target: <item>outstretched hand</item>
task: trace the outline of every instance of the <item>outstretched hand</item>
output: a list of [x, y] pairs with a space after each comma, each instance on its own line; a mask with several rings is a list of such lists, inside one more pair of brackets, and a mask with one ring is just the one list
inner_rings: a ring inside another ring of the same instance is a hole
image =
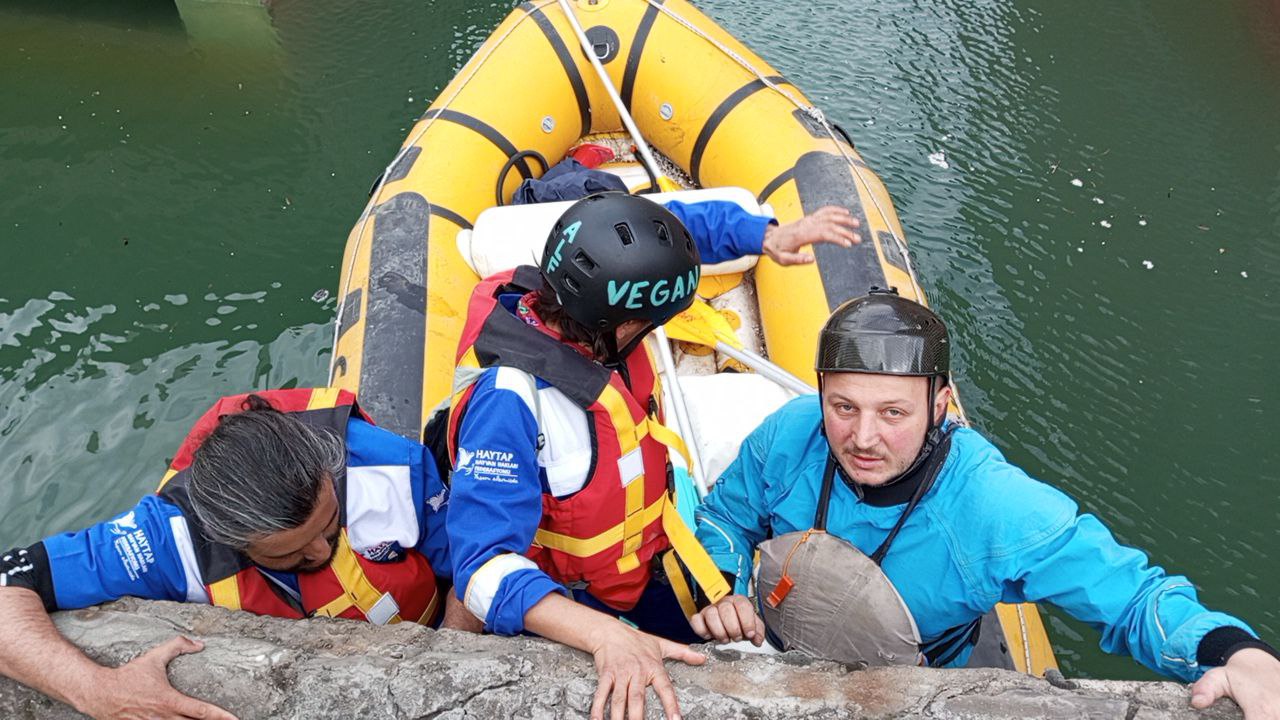
[[862, 224], [846, 208], [835, 206], [824, 206], [811, 214], [786, 225], [770, 226], [766, 229], [763, 244], [763, 253], [780, 265], [791, 265], [813, 263], [815, 258], [812, 254], [799, 252], [802, 247], [815, 243], [826, 242], [848, 247], [861, 242], [861, 236], [854, 231]]
[[76, 704], [82, 711], [99, 720], [169, 719], [236, 720], [235, 716], [216, 706], [184, 695], [172, 687], [167, 676], [167, 666], [175, 658], [184, 654], [200, 652], [204, 647], [203, 643], [178, 636], [154, 648], [118, 668], [102, 670], [108, 675], [92, 689], [94, 696]]
[[598, 686], [590, 711], [590, 720], [604, 720], [606, 703], [611, 705], [610, 720], [643, 720], [647, 686], [652, 685], [668, 720], [679, 720], [680, 712], [674, 688], [663, 664], [664, 659], [673, 659], [692, 665], [702, 665], [707, 658], [684, 645], [647, 634], [618, 622], [616, 632], [610, 632], [592, 651], [598, 677]]
[[1191, 703], [1193, 708], [1202, 710], [1209, 707], [1222, 697], [1230, 697], [1240, 706], [1246, 720], [1280, 720], [1280, 661], [1264, 651], [1256, 648], [1247, 648], [1233, 653], [1225, 665], [1210, 670], [1193, 685]]

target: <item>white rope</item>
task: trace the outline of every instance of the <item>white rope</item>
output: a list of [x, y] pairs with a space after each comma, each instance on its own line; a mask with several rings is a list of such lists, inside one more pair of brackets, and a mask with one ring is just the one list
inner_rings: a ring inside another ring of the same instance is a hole
[[[438, 119], [438, 115], [428, 119], [421, 126], [399, 150], [380, 176], [360, 217], [351, 256], [338, 297], [339, 308], [334, 321], [334, 334], [329, 371], [329, 383], [332, 384], [337, 355], [339, 333], [345, 308], [344, 303], [350, 288], [354, 267], [369, 219], [392, 170]], [[481, 58], [473, 57], [463, 69], [473, 66], [467, 76], [440, 107], [442, 111], [448, 109], [493, 54], [525, 20], [531, 16], [532, 10], [516, 20], [512, 27], [497, 40]], [[546, 0], [540, 4], [535, 4], [534, 9], [539, 10], [548, 5], [554, 4], [558, 0]], [[428, 204], [428, 213], [431, 206], [429, 198], [425, 198]]]
[[[855, 177], [862, 185], [885, 226], [890, 226], [888, 217], [859, 166], [845, 149], [845, 143], [836, 134], [820, 108], [802, 103], [798, 99], [775, 83], [744, 58], [669, 8], [655, 0], [645, 0], [648, 4], [725, 54], [767, 87], [785, 98], [804, 113], [821, 125], [852, 170]], [[902, 256], [918, 302], [926, 303], [905, 241], [890, 229], [890, 233]]]

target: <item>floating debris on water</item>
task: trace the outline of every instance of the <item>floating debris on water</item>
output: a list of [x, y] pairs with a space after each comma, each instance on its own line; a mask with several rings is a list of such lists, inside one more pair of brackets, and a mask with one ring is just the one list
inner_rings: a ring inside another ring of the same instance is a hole
[[1144, 218], [1142, 218], [1138, 220], [1138, 225], [1141, 226], [1145, 227], [1147, 224], [1147, 220]]
[[1104, 228], [1111, 228], [1112, 226], [1109, 220], [1103, 220], [1099, 221], [1099, 225]]
[[1096, 196], [1092, 198], [1093, 202], [1100, 205], [1105, 204], [1105, 201], [1101, 198]]
[[312, 300], [319, 303], [323, 302], [329, 298], [330, 294], [327, 289], [321, 289], [312, 294]]
[[928, 159], [930, 163], [940, 168], [945, 169], [949, 169], [949, 164], [946, 158], [945, 153], [940, 151], [928, 155]]
[[1248, 278], [1247, 271], [1241, 271], [1240, 275], [1241, 275], [1242, 278]]
[[1154, 268], [1154, 263], [1149, 260], [1143, 260], [1142, 263], [1145, 268], [1149, 270]]
[[1083, 182], [1080, 178], [1075, 178], [1071, 180], [1071, 184], [1076, 187], [1083, 187]]

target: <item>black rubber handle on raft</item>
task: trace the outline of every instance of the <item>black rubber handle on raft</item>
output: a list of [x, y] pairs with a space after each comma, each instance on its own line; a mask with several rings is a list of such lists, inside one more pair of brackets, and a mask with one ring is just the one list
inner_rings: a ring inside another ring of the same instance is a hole
[[524, 158], [529, 157], [533, 158], [541, 165], [544, 176], [549, 169], [549, 163], [542, 154], [535, 150], [522, 150], [511, 155], [502, 167], [498, 175], [495, 191], [495, 206], [500, 207], [505, 205], [503, 191], [505, 180], [509, 172], [515, 164]]

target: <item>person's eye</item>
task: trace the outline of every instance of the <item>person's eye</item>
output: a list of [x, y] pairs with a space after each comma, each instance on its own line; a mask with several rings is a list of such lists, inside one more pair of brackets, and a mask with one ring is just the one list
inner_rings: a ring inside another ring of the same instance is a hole
[[884, 412], [888, 417], [893, 418], [900, 418], [905, 416], [905, 412], [898, 408], [887, 408]]

